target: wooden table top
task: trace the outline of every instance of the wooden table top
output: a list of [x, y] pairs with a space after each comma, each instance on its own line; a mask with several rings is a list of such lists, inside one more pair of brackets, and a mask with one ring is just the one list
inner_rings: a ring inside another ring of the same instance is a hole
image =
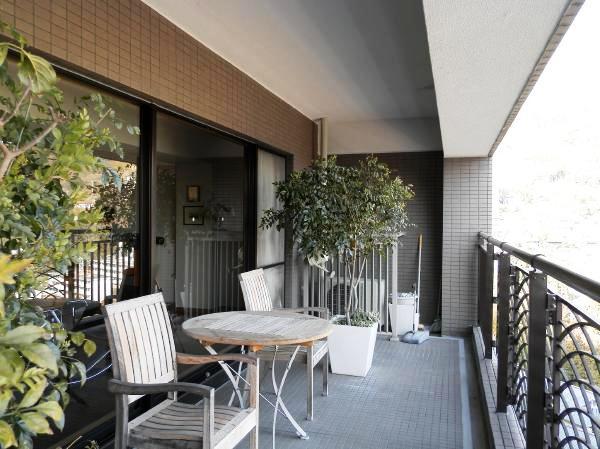
[[278, 311], [262, 312], [236, 311], [209, 314], [186, 320], [182, 326], [185, 333], [189, 336], [200, 341], [201, 343], [242, 345], [252, 347], [256, 350], [266, 346], [285, 345], [310, 345], [314, 342], [326, 338], [333, 330], [333, 325], [326, 320], [305, 314]]

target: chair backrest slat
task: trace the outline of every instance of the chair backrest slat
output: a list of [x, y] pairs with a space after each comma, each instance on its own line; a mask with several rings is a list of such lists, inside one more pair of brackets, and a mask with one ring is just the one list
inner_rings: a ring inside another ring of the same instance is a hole
[[[170, 382], [176, 379], [176, 355], [173, 336], [168, 313], [161, 293], [150, 295], [113, 304], [104, 307], [110, 346], [113, 359], [113, 374], [116, 379], [128, 382], [145, 384], [150, 383]], [[138, 398], [129, 396], [129, 403]]]
[[251, 311], [269, 311], [273, 310], [273, 303], [265, 279], [263, 269], [257, 269], [255, 270], [239, 274], [239, 278], [242, 290], [246, 310]]

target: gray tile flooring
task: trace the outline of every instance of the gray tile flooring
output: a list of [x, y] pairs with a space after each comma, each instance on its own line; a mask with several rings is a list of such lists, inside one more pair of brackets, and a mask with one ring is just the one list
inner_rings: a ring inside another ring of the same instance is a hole
[[[433, 338], [419, 346], [390, 341], [381, 336], [377, 342], [372, 370], [365, 378], [336, 375], [330, 375], [330, 393], [328, 397], [321, 397], [320, 369], [315, 372], [315, 416], [312, 422], [305, 421], [306, 385], [303, 365], [297, 365], [288, 377], [283, 394], [285, 403], [309, 435], [309, 440], [298, 440], [291, 425], [284, 419], [278, 417], [276, 443], [278, 449], [372, 449], [446, 449], [471, 448], [470, 422], [462, 422], [464, 417], [470, 421], [469, 404], [465, 374], [463, 341], [456, 339]], [[272, 408], [262, 400], [260, 448], [271, 448]], [[261, 384], [262, 391], [272, 391], [270, 371]], [[239, 448], [249, 447], [244, 441]]]

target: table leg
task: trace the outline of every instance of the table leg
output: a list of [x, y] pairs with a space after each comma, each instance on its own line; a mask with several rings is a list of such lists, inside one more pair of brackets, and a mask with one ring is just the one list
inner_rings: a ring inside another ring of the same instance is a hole
[[276, 345], [273, 359], [272, 372], [272, 380], [274, 391], [276, 395], [276, 401], [274, 410], [272, 431], [273, 449], [275, 449], [275, 435], [277, 414], [280, 408], [281, 408], [285, 416], [295, 429], [298, 436], [302, 439], [309, 439], [309, 437], [306, 433], [300, 426], [287, 409], [281, 398], [283, 387], [288, 374], [292, 366], [294, 360], [301, 346], [297, 346], [290, 357], [289, 361], [287, 362], [285, 370], [279, 383], [277, 383], [275, 370], [275, 366], [277, 354], [277, 347]]
[[[244, 400], [239, 388], [239, 380], [241, 376], [241, 369], [240, 374], [234, 375], [235, 371], [232, 372], [231, 367], [226, 363], [222, 361], [218, 361], [219, 364], [231, 381], [234, 389], [234, 391], [238, 398], [240, 404], [240, 408], [244, 408]], [[217, 355], [218, 353], [209, 345], [204, 345], [205, 349], [212, 355]], [[241, 368], [241, 362], [240, 365]]]
[[[274, 414], [272, 430], [273, 442], [273, 449], [275, 449], [275, 435], [277, 414], [281, 413], [294, 427], [299, 438], [307, 440], [309, 436], [302, 428], [293, 417], [285, 405], [281, 397], [284, 384], [288, 374], [293, 364], [293, 362], [301, 346], [297, 346], [290, 357], [286, 364], [285, 370], [279, 383], [277, 383], [275, 370], [277, 353], [277, 346], [274, 355], [272, 369], [272, 380], [274, 391], [276, 398], [275, 404], [271, 403], [263, 394], [259, 395], [274, 407]], [[218, 362], [232, 383], [234, 390], [233, 394], [237, 395], [240, 403], [240, 407], [244, 408], [244, 399], [239, 387], [240, 380], [247, 382], [241, 375], [242, 366], [241, 363], [237, 371], [226, 362], [220, 361]], [[212, 355], [218, 354], [211, 345], [204, 345], [205, 349]], [[253, 352], [251, 347], [249, 352]]]
[[[239, 389], [239, 380], [240, 380], [242, 376], [241, 375], [243, 368], [243, 362], [241, 361], [240, 360], [239, 365], [236, 373], [236, 377], [238, 380], [237, 384]], [[236, 390], [234, 386], [234, 389], [231, 394], [228, 404], [228, 406], [232, 406], [234, 400], [236, 395]], [[245, 354], [245, 346], [241, 346], [241, 354]], [[245, 393], [247, 388], [243, 388], [244, 392]], [[243, 395], [245, 400], [245, 394], [244, 395], [243, 393]]]

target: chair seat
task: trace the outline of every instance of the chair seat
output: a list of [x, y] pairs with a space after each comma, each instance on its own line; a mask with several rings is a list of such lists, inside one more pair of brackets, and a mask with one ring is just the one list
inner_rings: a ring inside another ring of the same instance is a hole
[[[202, 448], [204, 416], [202, 404], [198, 405], [170, 401], [170, 404], [165, 407], [156, 407], [157, 411], [130, 429], [129, 438], [129, 446], [138, 449], [151, 449], [168, 448], [183, 449]], [[218, 448], [219, 442], [232, 433], [235, 428], [250, 425], [256, 421], [256, 410], [252, 408], [243, 409], [215, 404], [214, 409], [214, 446]]]
[[[319, 340], [314, 343], [313, 367], [319, 361], [328, 350], [327, 340]], [[277, 351], [276, 360], [288, 360], [297, 346], [287, 345], [285, 346], [278, 346]], [[273, 360], [275, 353], [275, 346], [267, 346], [257, 353], [258, 357], [262, 360], [267, 361]], [[296, 360], [306, 363], [307, 351], [307, 347], [301, 346], [296, 356]]]

